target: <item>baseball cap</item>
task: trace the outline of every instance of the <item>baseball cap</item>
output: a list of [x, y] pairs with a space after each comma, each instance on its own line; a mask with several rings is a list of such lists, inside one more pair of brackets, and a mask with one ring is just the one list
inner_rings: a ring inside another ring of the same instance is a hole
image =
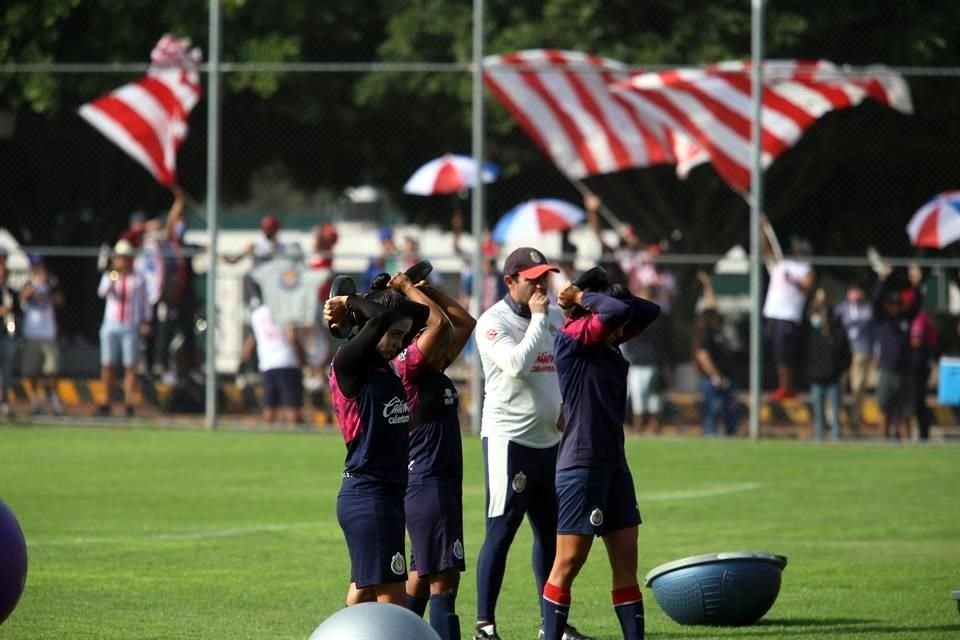
[[28, 261], [31, 266], [36, 266], [44, 264], [44, 257], [39, 254], [29, 254]]
[[328, 238], [335, 243], [338, 239], [338, 233], [334, 224], [330, 222], [324, 222], [321, 226], [321, 236]]
[[114, 245], [114, 253], [116, 256], [133, 257], [135, 253], [135, 250], [131, 242], [125, 239], [121, 239]]
[[263, 217], [260, 222], [260, 228], [265, 232], [270, 232], [278, 230], [280, 226], [279, 220], [273, 215], [269, 215]]
[[504, 274], [512, 276], [520, 275], [531, 280], [536, 279], [548, 272], [559, 272], [558, 268], [549, 264], [541, 252], [531, 247], [520, 247], [512, 252], [506, 259], [504, 265]]
[[378, 229], [378, 238], [380, 242], [384, 242], [393, 238], [393, 233], [391, 229], [386, 227]]

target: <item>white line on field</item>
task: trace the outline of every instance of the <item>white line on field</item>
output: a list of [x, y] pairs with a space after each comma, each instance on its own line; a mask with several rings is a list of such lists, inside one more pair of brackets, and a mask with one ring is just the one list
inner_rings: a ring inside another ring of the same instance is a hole
[[297, 529], [320, 527], [323, 523], [315, 522], [304, 523], [266, 524], [243, 527], [233, 527], [225, 529], [175, 533], [146, 534], [141, 536], [124, 535], [120, 536], [70, 537], [33, 540], [28, 540], [28, 546], [55, 546], [128, 543], [201, 540], [234, 537], [263, 533], [279, 532]]
[[737, 484], [723, 485], [694, 490], [684, 490], [646, 494], [638, 494], [638, 502], [643, 503], [643, 502], [677, 500], [711, 497], [754, 490], [762, 486], [758, 483], [741, 483]]

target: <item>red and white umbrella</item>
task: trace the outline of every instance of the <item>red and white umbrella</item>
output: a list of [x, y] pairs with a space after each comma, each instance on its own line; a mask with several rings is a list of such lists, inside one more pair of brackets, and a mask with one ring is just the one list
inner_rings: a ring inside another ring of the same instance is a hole
[[[428, 196], [457, 193], [475, 185], [477, 173], [476, 165], [472, 157], [463, 155], [451, 154], [446, 154], [423, 165], [408, 179], [403, 188], [404, 192], [416, 195]], [[483, 166], [482, 177], [484, 183], [489, 183], [495, 181], [499, 173], [499, 168], [491, 162], [485, 162]]]
[[960, 239], [960, 189], [941, 193], [934, 197], [922, 206], [913, 216], [908, 224], [906, 229], [914, 246], [920, 247], [941, 248]]
[[585, 210], [568, 202], [556, 199], [538, 199], [528, 201], [514, 207], [504, 214], [497, 223], [492, 232], [492, 239], [499, 244], [509, 244], [534, 240], [544, 233], [552, 231], [563, 231], [583, 222], [585, 218]]

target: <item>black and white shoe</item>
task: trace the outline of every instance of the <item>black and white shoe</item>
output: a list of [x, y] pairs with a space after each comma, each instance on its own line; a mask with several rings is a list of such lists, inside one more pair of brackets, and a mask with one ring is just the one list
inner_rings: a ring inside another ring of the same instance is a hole
[[423, 260], [409, 267], [405, 273], [412, 283], [416, 284], [428, 278], [433, 269], [432, 263], [428, 260]]
[[[579, 632], [576, 628], [571, 625], [567, 625], [562, 636], [562, 640], [594, 640], [594, 639]], [[541, 625], [538, 632], [538, 640], [543, 640], [545, 636], [543, 628]]]
[[476, 628], [473, 636], [473, 640], [501, 640], [500, 636], [496, 632], [495, 625], [491, 624], [487, 624]]

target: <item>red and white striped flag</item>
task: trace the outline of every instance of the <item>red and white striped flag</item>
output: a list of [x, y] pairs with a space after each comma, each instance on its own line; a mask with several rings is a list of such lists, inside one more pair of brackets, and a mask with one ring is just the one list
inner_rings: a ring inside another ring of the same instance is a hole
[[176, 182], [176, 155], [187, 133], [187, 118], [202, 94], [197, 68], [202, 58], [199, 48], [190, 49], [189, 39], [177, 39], [168, 34], [162, 37], [151, 53], [151, 66], [145, 76], [80, 107], [79, 114], [104, 135], [146, 168], [163, 186], [170, 186]]
[[626, 80], [631, 76], [626, 66], [618, 61], [578, 52], [540, 49], [490, 56], [484, 59], [484, 76], [486, 84], [513, 117], [564, 173], [572, 179], [659, 164], [677, 164], [680, 173], [708, 158], [681, 130], [671, 130], [652, 120], [629, 100], [610, 90], [610, 86]]
[[[750, 63], [731, 62], [712, 65], [704, 69], [639, 74], [612, 87], [614, 92], [667, 128], [684, 132], [706, 151], [718, 173], [733, 187], [743, 193], [749, 190], [752, 109]], [[762, 165], [765, 169], [783, 152], [792, 146], [817, 119], [829, 111], [856, 106], [868, 97], [908, 114], [912, 109], [908, 88], [902, 77], [878, 68], [869, 75], [846, 74], [829, 62], [769, 61], [764, 63], [764, 85], [762, 95]]]
[[[529, 50], [485, 58], [485, 82], [513, 117], [565, 174], [574, 179], [626, 169], [668, 163], [675, 164], [682, 178], [690, 168], [708, 159], [731, 186], [745, 193], [749, 188], [750, 136], [750, 65], [742, 62], [722, 63], [697, 70], [675, 70], [630, 75], [622, 63], [578, 52], [546, 50]], [[765, 84], [763, 94], [763, 167], [768, 166], [779, 154], [794, 144], [808, 127], [827, 111], [854, 106], [869, 97], [907, 113], [912, 110], [909, 93], [903, 78], [877, 67], [870, 75], [846, 75], [828, 62], [765, 62]]]

